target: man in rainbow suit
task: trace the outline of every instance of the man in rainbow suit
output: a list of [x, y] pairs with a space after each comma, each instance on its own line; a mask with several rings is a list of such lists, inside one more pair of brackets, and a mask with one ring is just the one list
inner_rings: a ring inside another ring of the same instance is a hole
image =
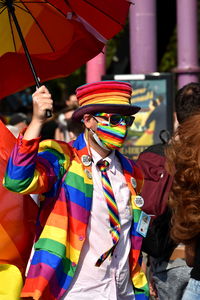
[[37, 235], [34, 247], [34, 252], [24, 286], [21, 293], [21, 297], [48, 300], [59, 299], [66, 300], [119, 300], [148, 299], [149, 292], [146, 278], [141, 269], [141, 247], [143, 237], [142, 233], [141, 218], [144, 201], [140, 196], [143, 180], [143, 175], [133, 161], [127, 159], [118, 151], [123, 144], [126, 136], [128, 127], [132, 125], [134, 119], [133, 115], [141, 108], [131, 105], [132, 86], [128, 83], [117, 81], [102, 81], [80, 86], [76, 91], [79, 107], [73, 114], [74, 119], [84, 123], [85, 131], [76, 140], [69, 143], [53, 140], [47, 140], [40, 142], [40, 134], [42, 126], [46, 120], [46, 110], [53, 110], [53, 102], [50, 94], [45, 86], [41, 86], [33, 95], [33, 115], [31, 123], [25, 131], [20, 134], [9, 159], [3, 185], [11, 191], [23, 194], [40, 194], [40, 212], [37, 222]]

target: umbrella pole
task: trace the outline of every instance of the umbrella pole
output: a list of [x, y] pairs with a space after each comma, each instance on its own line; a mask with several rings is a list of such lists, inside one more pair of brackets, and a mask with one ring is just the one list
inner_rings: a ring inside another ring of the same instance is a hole
[[34, 66], [31, 59], [28, 48], [27, 47], [26, 43], [22, 34], [21, 29], [19, 25], [18, 21], [15, 14], [15, 9], [13, 5], [12, 0], [8, 0], [7, 2], [7, 6], [12, 16], [14, 22], [20, 39], [26, 56], [30, 67], [35, 81], [37, 87], [39, 88], [40, 86], [40, 82], [35, 70]]
[[[15, 9], [13, 5], [13, 0], [6, 0], [8, 9], [12, 16], [14, 22], [20, 39], [26, 56], [34, 78], [37, 87], [38, 89], [41, 85], [39, 79], [39, 78], [36, 73], [34, 66], [32, 62], [30, 54], [25, 41], [18, 22], [17, 18], [15, 14]], [[49, 110], [46, 111], [46, 116], [49, 117], [53, 116], [52, 115], [51, 111]]]

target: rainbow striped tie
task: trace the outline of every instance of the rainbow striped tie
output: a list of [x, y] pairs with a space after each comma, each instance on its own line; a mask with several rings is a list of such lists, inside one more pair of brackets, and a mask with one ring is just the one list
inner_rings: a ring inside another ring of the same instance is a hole
[[103, 254], [101, 256], [97, 261], [95, 265], [100, 266], [105, 259], [110, 255], [112, 256], [115, 248], [119, 240], [121, 227], [120, 225], [120, 221], [117, 206], [112, 189], [106, 170], [108, 168], [109, 164], [106, 160], [103, 161], [98, 163], [97, 165], [99, 168], [101, 172], [103, 190], [104, 194], [107, 204], [109, 215], [110, 225], [111, 229], [110, 231], [112, 238], [113, 242], [113, 246], [107, 251]]

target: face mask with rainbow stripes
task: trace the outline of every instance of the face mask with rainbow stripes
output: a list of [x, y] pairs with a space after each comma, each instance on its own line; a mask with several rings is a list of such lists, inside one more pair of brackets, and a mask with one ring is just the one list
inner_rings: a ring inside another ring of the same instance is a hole
[[[102, 113], [98, 113], [93, 116], [93, 117], [98, 123], [96, 131], [94, 135], [93, 135], [96, 141], [100, 146], [104, 146], [103, 148], [107, 150], [112, 150], [121, 148], [123, 144], [127, 134], [127, 126], [125, 120], [122, 118], [120, 122], [118, 124], [114, 125], [110, 123], [109, 119], [111, 115], [111, 114]], [[99, 120], [95, 117], [105, 117], [109, 120]], [[99, 144], [98, 140], [99, 138], [100, 142]]]

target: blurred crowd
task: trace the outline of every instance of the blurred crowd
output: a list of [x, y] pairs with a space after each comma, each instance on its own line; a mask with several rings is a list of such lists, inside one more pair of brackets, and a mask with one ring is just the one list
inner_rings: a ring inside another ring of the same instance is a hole
[[[68, 142], [76, 138], [83, 130], [83, 125], [76, 121], [72, 119], [72, 115], [74, 111], [78, 108], [78, 102], [75, 94], [73, 93], [66, 97], [58, 109], [54, 112], [52, 117], [47, 120], [43, 127], [41, 134], [41, 140], [48, 139], [55, 139], [63, 141]], [[2, 108], [1, 109], [0, 119], [5, 123], [8, 129], [12, 132], [15, 137], [17, 137], [20, 131], [21, 131], [29, 125], [32, 117], [32, 90], [29, 88], [22, 92], [14, 94], [6, 98], [1, 104]]]

